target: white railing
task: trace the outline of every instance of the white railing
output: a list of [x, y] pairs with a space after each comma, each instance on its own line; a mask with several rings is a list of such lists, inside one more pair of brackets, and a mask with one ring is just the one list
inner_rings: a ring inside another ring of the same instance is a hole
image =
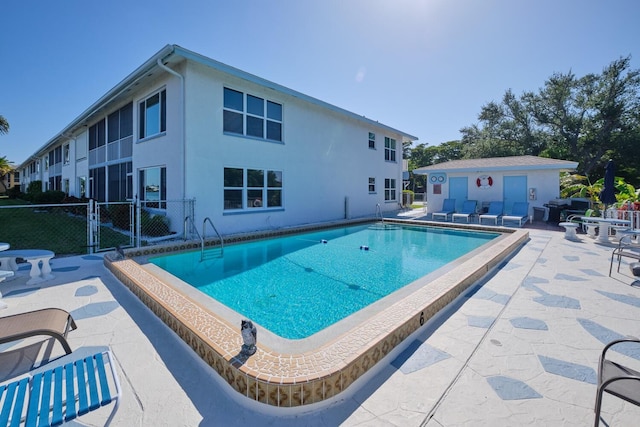
[[616, 218], [630, 221], [630, 229], [640, 229], [640, 211], [636, 210], [621, 210], [613, 208], [607, 210], [605, 216], [611, 218]]

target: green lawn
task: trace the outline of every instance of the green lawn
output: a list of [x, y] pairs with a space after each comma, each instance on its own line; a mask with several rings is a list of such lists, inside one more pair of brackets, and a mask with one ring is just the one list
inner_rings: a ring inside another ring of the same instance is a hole
[[[43, 208], [36, 207], [2, 208], [3, 206], [18, 205], [26, 205], [24, 201], [0, 198], [0, 241], [9, 243], [12, 249], [48, 249], [59, 255], [84, 254], [88, 253], [86, 208], [82, 206]], [[122, 234], [110, 228], [102, 226], [100, 231], [101, 237], [101, 247], [106, 248], [129, 244], [129, 237]]]

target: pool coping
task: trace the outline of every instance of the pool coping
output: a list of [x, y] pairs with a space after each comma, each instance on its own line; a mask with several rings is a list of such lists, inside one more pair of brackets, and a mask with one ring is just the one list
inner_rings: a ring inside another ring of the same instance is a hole
[[[205, 307], [195, 299], [182, 293], [139, 265], [133, 258], [199, 249], [200, 243], [174, 243], [125, 251], [124, 258], [117, 253], [107, 254], [104, 259], [105, 266], [166, 324], [173, 330], [236, 391], [252, 400], [276, 407], [299, 407], [330, 400], [346, 389], [470, 286], [497, 266], [528, 240], [527, 230], [414, 220], [384, 220], [391, 223], [423, 225], [498, 232], [503, 234], [476, 255], [431, 281], [429, 286], [420, 287], [408, 295], [376, 313], [363, 322], [316, 348], [297, 353], [276, 351], [258, 341], [256, 354], [248, 357], [239, 353], [243, 343], [239, 328]], [[333, 223], [233, 236], [225, 241], [237, 242], [332, 227], [341, 224]], [[341, 225], [353, 225], [354, 220]]]

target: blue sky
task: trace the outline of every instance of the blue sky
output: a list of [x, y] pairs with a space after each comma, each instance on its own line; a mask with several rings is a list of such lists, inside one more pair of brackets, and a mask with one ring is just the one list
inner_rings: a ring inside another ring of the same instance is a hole
[[224, 1], [208, 0], [111, 0], [103, 3], [87, 0], [4, 0], [0, 17], [0, 38], [3, 52], [0, 61], [0, 113], [10, 122], [10, 134], [0, 136], [0, 155], [19, 165], [98, 99], [166, 44], [175, 44], [419, 137], [419, 143], [437, 144], [460, 138], [459, 128], [476, 123], [482, 104], [499, 99], [509, 87], [517, 94], [538, 88], [555, 72], [573, 71], [577, 76], [601, 72], [604, 67], [620, 57], [632, 55], [632, 69], [640, 68], [640, 2], [636, 0], [249, 0]]

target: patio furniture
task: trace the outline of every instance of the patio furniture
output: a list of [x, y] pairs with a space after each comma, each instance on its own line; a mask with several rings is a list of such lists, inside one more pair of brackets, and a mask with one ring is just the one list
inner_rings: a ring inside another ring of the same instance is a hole
[[[14, 275], [13, 271], [6, 270], [0, 269], [0, 282], [4, 281], [5, 279]], [[9, 244], [4, 242], [0, 242], [0, 252], [8, 250], [11, 246]], [[0, 309], [8, 308], [6, 303], [2, 301], [2, 294], [0, 290]]]
[[611, 276], [613, 263], [616, 257], [618, 261], [617, 273], [620, 271], [620, 266], [622, 257], [625, 257], [635, 259], [636, 261], [640, 261], [640, 245], [633, 242], [630, 235], [626, 235], [621, 238], [619, 242], [618, 247], [614, 249], [611, 256], [609, 276]]
[[502, 217], [503, 213], [504, 204], [500, 201], [491, 201], [487, 213], [479, 215], [479, 223], [482, 224], [483, 219], [489, 219], [494, 220], [496, 227], [498, 224], [498, 220]]
[[[581, 218], [588, 217], [595, 217], [595, 211], [592, 209], [588, 209], [582, 214], [571, 214], [567, 215], [566, 222], [578, 223], [581, 227], [583, 232], [590, 235], [590, 237], [595, 237], [595, 231], [597, 227], [597, 223], [593, 221], [588, 220], [584, 220]], [[588, 228], [592, 226], [592, 228]]]
[[[624, 220], [613, 218], [589, 217], [581, 217], [582, 221], [596, 222], [598, 227], [597, 241], [604, 243], [609, 243], [609, 232], [610, 226], [615, 225], [623, 225], [627, 227], [632, 223], [628, 220]], [[591, 234], [588, 230], [588, 234], [591, 235]]]
[[443, 203], [443, 206], [441, 210], [437, 212], [433, 212], [432, 215], [433, 220], [436, 220], [436, 216], [439, 217], [444, 217], [444, 221], [447, 221], [449, 216], [455, 213], [455, 204], [456, 200], [454, 199], [445, 199]]
[[565, 228], [565, 239], [570, 240], [578, 240], [576, 232], [579, 226], [579, 224], [574, 222], [562, 222], [558, 225]]
[[[0, 252], [0, 269], [11, 270], [15, 272], [19, 269], [15, 260], [22, 259], [31, 264], [30, 277], [26, 284], [30, 285], [54, 278], [51, 272], [51, 268], [49, 262], [55, 255], [53, 251], [38, 249], [31, 249], [27, 250], [11, 250]], [[42, 263], [42, 268], [39, 267]]]
[[607, 359], [607, 351], [617, 345], [633, 346], [635, 344], [640, 344], [640, 340], [632, 338], [626, 338], [612, 341], [605, 346], [602, 352], [599, 360], [597, 390], [595, 406], [595, 427], [599, 426], [602, 401], [604, 392], [608, 393], [635, 405], [640, 407], [640, 372], [614, 361]]
[[526, 223], [529, 218], [529, 202], [515, 202], [513, 205], [511, 214], [502, 216], [501, 220], [504, 227], [505, 221], [512, 222], [518, 222], [519, 227]]
[[72, 351], [66, 339], [68, 332], [77, 328], [74, 320], [71, 315], [67, 311], [57, 308], [49, 308], [16, 314], [4, 317], [0, 317], [0, 344], [7, 343], [30, 337], [42, 335], [47, 335], [52, 337], [59, 341], [67, 354], [71, 353]]
[[22, 422], [26, 426], [50, 426], [59, 425], [114, 402], [114, 408], [104, 425], [108, 425], [112, 420], [119, 406], [121, 390], [118, 376], [115, 369], [111, 352], [105, 351], [52, 368], [0, 386], [0, 396], [3, 402], [0, 411], [0, 425], [19, 426]]
[[466, 219], [466, 222], [469, 223], [471, 218], [473, 218], [477, 213], [477, 200], [465, 200], [463, 204], [461, 211], [452, 214], [452, 222], [455, 222], [456, 218], [462, 218]]

